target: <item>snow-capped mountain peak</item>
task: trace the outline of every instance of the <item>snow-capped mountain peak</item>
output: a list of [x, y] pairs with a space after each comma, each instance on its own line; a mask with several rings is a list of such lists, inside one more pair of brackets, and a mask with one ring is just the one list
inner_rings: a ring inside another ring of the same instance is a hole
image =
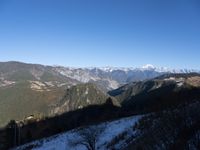
[[147, 64], [143, 66], [142, 65], [142, 69], [149, 70], [157, 68], [155, 67], [151, 64]]
[[162, 75], [166, 73], [185, 73], [198, 72], [199, 74], [199, 71], [190, 69], [172, 69], [165, 67], [155, 67], [155, 66], [151, 64], [147, 64], [143, 66], [138, 68], [130, 67], [114, 67], [110, 66], [102, 67], [90, 67], [84, 68], [64, 67], [54, 67], [54, 70], [67, 77], [84, 83], [91, 82], [99, 83], [100, 86], [106, 87], [107, 90], [114, 89], [118, 87], [123, 84], [130, 83], [128, 82], [143, 80], [153, 78]]

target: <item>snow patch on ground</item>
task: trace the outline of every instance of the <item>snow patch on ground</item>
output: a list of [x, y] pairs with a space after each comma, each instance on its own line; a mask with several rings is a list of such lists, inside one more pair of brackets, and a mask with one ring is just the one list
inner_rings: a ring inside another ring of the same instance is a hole
[[[84, 146], [78, 145], [74, 147], [71, 147], [70, 141], [76, 141], [79, 137], [77, 130], [75, 129], [76, 130], [69, 131], [65, 133], [56, 135], [49, 138], [48, 138], [33, 142], [17, 148], [14, 150], [21, 150], [30, 149], [30, 146], [32, 150], [72, 150], [70, 149], [77, 150], [86, 150], [86, 148]], [[96, 126], [97, 128], [103, 126], [105, 126], [105, 129], [100, 136], [99, 140], [97, 142], [97, 146], [99, 150], [103, 150], [108, 149], [107, 146], [113, 139], [114, 138], [120, 134], [126, 131], [129, 133], [129, 136], [134, 135], [138, 132], [133, 130], [133, 126], [143, 117], [141, 116], [133, 116], [131, 117], [125, 118], [118, 120], [110, 122], [103, 123]], [[122, 139], [122, 141], [118, 143], [117, 142], [114, 146], [116, 150], [118, 149], [120, 150], [125, 144]]]
[[185, 80], [186, 79], [181, 77], [181, 78], [170, 77], [170, 78], [163, 79], [166, 81], [172, 81], [176, 82], [177, 87], [182, 87], [184, 84]]
[[109, 87], [113, 89], [116, 89], [120, 86], [118, 82], [113, 80], [108, 80], [109, 84]]
[[92, 75], [91, 73], [86, 70], [74, 68], [65, 68], [59, 67], [61, 68], [56, 68], [56, 71], [65, 76], [79, 81], [85, 83], [86, 83], [92, 80], [95, 81], [99, 80], [100, 78], [97, 77]]
[[164, 79], [165, 81], [169, 81], [170, 80], [175, 81], [176, 80], [175, 77], [172, 77]]
[[177, 83], [178, 88], [179, 87], [181, 87], [185, 84], [182, 82], [181, 82]]
[[177, 86], [178, 87], [182, 87], [184, 85], [185, 79], [183, 78], [179, 78], [176, 80]]
[[88, 95], [89, 91], [89, 88], [87, 86], [85, 93], [85, 95]]

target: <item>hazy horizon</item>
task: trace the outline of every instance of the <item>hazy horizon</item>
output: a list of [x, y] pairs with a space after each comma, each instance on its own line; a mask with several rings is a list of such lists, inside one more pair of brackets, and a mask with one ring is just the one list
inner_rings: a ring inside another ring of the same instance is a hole
[[93, 66], [95, 65], [91, 66], [93, 65], [89, 66], [73, 66], [58, 64], [45, 64], [34, 62], [27, 62], [15, 60], [10, 60], [6, 61], [0, 61], [0, 63], [16, 62], [21, 63], [30, 64], [37, 65], [52, 66], [64, 67], [69, 68], [67, 67], [72, 68], [115, 68], [119, 69], [117, 68], [126, 69], [149, 69], [146, 67], [150, 66], [148, 67], [152, 67], [156, 69], [163, 69], [170, 70], [174, 70], [174, 69], [178, 71], [179, 70], [186, 70], [184, 69], [189, 70], [200, 71], [200, 69], [190, 68], [176, 68], [163, 66], [159, 66], [151, 64], [145, 64], [141, 66], [114, 66], [106, 65], [108, 66], [104, 65], [106, 66]]

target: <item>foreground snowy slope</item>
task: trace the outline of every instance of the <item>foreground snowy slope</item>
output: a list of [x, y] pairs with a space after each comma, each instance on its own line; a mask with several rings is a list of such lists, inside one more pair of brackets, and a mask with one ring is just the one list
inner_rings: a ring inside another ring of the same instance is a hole
[[86, 150], [86, 146], [77, 144], [72, 144], [72, 143], [77, 141], [80, 137], [79, 133], [83, 130], [93, 127], [92, 128], [98, 129], [97, 130], [100, 128], [104, 129], [102, 131], [99, 135], [98, 141], [96, 143], [96, 148], [100, 150], [109, 149], [122, 149], [128, 142], [132, 141], [137, 134], [137, 131], [133, 128], [138, 121], [143, 117], [141, 116], [134, 116], [132, 117], [124, 118], [122, 119], [110, 122], [103, 123], [95, 126], [86, 127], [86, 128], [77, 129], [61, 134], [56, 135], [52, 137], [33, 142], [17, 148], [14, 150], [24, 150], [28, 149], [41, 150], [72, 150], [70, 149], [77, 150]]

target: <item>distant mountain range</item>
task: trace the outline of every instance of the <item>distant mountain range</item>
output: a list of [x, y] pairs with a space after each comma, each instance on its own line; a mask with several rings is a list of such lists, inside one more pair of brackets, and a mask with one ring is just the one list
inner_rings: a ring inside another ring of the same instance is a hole
[[169, 69], [165, 67], [162, 67], [158, 68], [153, 66], [153, 65], [148, 64], [140, 68], [134, 68], [114, 67], [98, 67], [80, 68], [66, 67], [56, 66], [55, 65], [54, 70], [65, 76], [79, 81], [83, 83], [92, 82], [96, 83], [98, 85], [102, 88], [106, 90], [110, 90], [115, 89], [124, 84], [135, 81], [140, 81], [148, 79], [154, 78], [163, 74], [178, 73], [185, 73], [200, 72], [200, 71], [192, 69]]
[[43, 85], [38, 82], [35, 84], [35, 82], [31, 82], [36, 85], [32, 88], [47, 88], [48, 85], [52, 87], [57, 86], [63, 86], [64, 84], [68, 86], [71, 85], [75, 85], [79, 83], [84, 83], [93, 82], [101, 88], [107, 91], [110, 90], [115, 89], [119, 87], [124, 84], [134, 81], [139, 81], [152, 78], [168, 73], [183, 73], [200, 72], [197, 70], [189, 69], [168, 69], [164, 67], [158, 68], [148, 64], [140, 68], [136, 68], [104, 67], [75, 68], [71, 67], [53, 66], [47, 66], [35, 64], [29, 64], [18, 62], [10, 61], [12, 62], [0, 62], [0, 87], [6, 87], [4, 86], [14, 85], [16, 82], [24, 80], [28, 81], [42, 81]]
[[[184, 73], [199, 72], [194, 70], [172, 70], [165, 68], [157, 68], [151, 65], [146, 65], [140, 68], [128, 68], [106, 67], [75, 68], [71, 67], [55, 66], [47, 66], [36, 64], [30, 64], [12, 61], [10, 62], [0, 62], [0, 126], [3, 125], [12, 119], [20, 120], [25, 118], [32, 114], [43, 115], [45, 116], [53, 113], [73, 110], [81, 108], [91, 104], [103, 104], [109, 96], [106, 92], [114, 90], [128, 83], [150, 79], [166, 74], [175, 73]], [[65, 105], [69, 102], [70, 107]], [[99, 100], [93, 99], [97, 97]]]

